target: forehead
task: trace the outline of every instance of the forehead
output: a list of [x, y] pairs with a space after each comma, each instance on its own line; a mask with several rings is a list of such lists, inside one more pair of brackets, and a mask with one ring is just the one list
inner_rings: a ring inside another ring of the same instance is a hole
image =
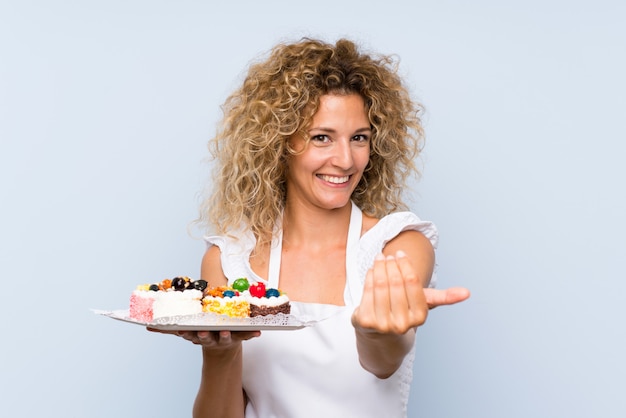
[[359, 94], [349, 94], [345, 95], [337, 94], [328, 94], [320, 96], [316, 112], [312, 115], [312, 119], [311, 123], [314, 125], [326, 121], [360, 123], [369, 123], [364, 99]]

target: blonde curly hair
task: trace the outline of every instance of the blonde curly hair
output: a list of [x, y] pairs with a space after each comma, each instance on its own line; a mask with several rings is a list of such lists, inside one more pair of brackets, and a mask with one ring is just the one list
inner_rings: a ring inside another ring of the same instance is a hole
[[360, 52], [356, 44], [346, 39], [339, 39], [335, 45], [312, 39], [306, 38], [294, 43], [276, 45], [265, 60], [251, 65], [242, 86], [227, 98], [222, 108], [224, 116], [215, 136], [209, 143], [209, 149], [216, 163], [212, 193], [201, 203], [198, 221], [219, 235], [248, 227], [262, 244], [270, 243], [276, 222], [283, 210], [286, 199], [285, 181], [288, 155], [296, 153], [289, 146], [288, 139], [295, 134], [304, 134], [318, 108], [320, 96], [328, 94], [359, 94], [364, 99], [372, 129], [370, 158], [362, 179], [351, 197], [364, 213], [374, 217], [381, 217], [394, 211], [407, 209], [401, 198], [407, 179], [411, 174], [419, 175], [414, 160], [420, 152], [423, 135], [420, 116], [423, 107], [411, 100], [409, 93], [397, 73], [397, 61], [391, 56], [373, 56]]

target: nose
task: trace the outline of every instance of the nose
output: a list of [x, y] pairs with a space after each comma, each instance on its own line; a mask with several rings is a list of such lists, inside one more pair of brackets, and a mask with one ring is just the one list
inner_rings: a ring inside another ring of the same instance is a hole
[[353, 165], [354, 160], [353, 158], [351, 145], [349, 139], [347, 140], [341, 140], [334, 143], [333, 150], [332, 164], [344, 170], [350, 169]]

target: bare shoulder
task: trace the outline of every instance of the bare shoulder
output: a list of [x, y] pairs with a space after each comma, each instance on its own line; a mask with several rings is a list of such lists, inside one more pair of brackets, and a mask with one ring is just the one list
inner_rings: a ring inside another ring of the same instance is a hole
[[425, 235], [418, 231], [414, 230], [407, 230], [402, 232], [388, 242], [384, 249], [392, 251], [402, 250], [408, 254], [412, 250], [414, 250], [423, 253], [430, 253], [434, 254], [434, 249], [429, 239]]
[[222, 286], [227, 284], [227, 279], [223, 272], [221, 264], [221, 251], [218, 246], [213, 245], [207, 249], [203, 257], [201, 267], [201, 278], [207, 281], [210, 286]]
[[[385, 248], [387, 248], [391, 251], [403, 250], [407, 253], [407, 249], [415, 247], [420, 251], [433, 252], [433, 248], [429, 239], [419, 231], [413, 230], [408, 230], [402, 232], [388, 242]], [[364, 234], [374, 227], [380, 220], [380, 219], [363, 214], [362, 227], [362, 235]], [[406, 249], [401, 247], [408, 247]]]

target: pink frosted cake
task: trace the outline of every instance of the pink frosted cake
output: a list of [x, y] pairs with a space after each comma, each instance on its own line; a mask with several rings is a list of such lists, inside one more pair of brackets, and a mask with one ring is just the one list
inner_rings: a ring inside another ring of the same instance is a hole
[[157, 284], [145, 285], [140, 285], [132, 293], [130, 297], [129, 315], [131, 319], [144, 322], [152, 322], [155, 318], [197, 314], [202, 312], [202, 305], [201, 300], [203, 296], [203, 292], [206, 287], [206, 282], [202, 280], [193, 281], [187, 277], [177, 277], [171, 280], [166, 279]]

